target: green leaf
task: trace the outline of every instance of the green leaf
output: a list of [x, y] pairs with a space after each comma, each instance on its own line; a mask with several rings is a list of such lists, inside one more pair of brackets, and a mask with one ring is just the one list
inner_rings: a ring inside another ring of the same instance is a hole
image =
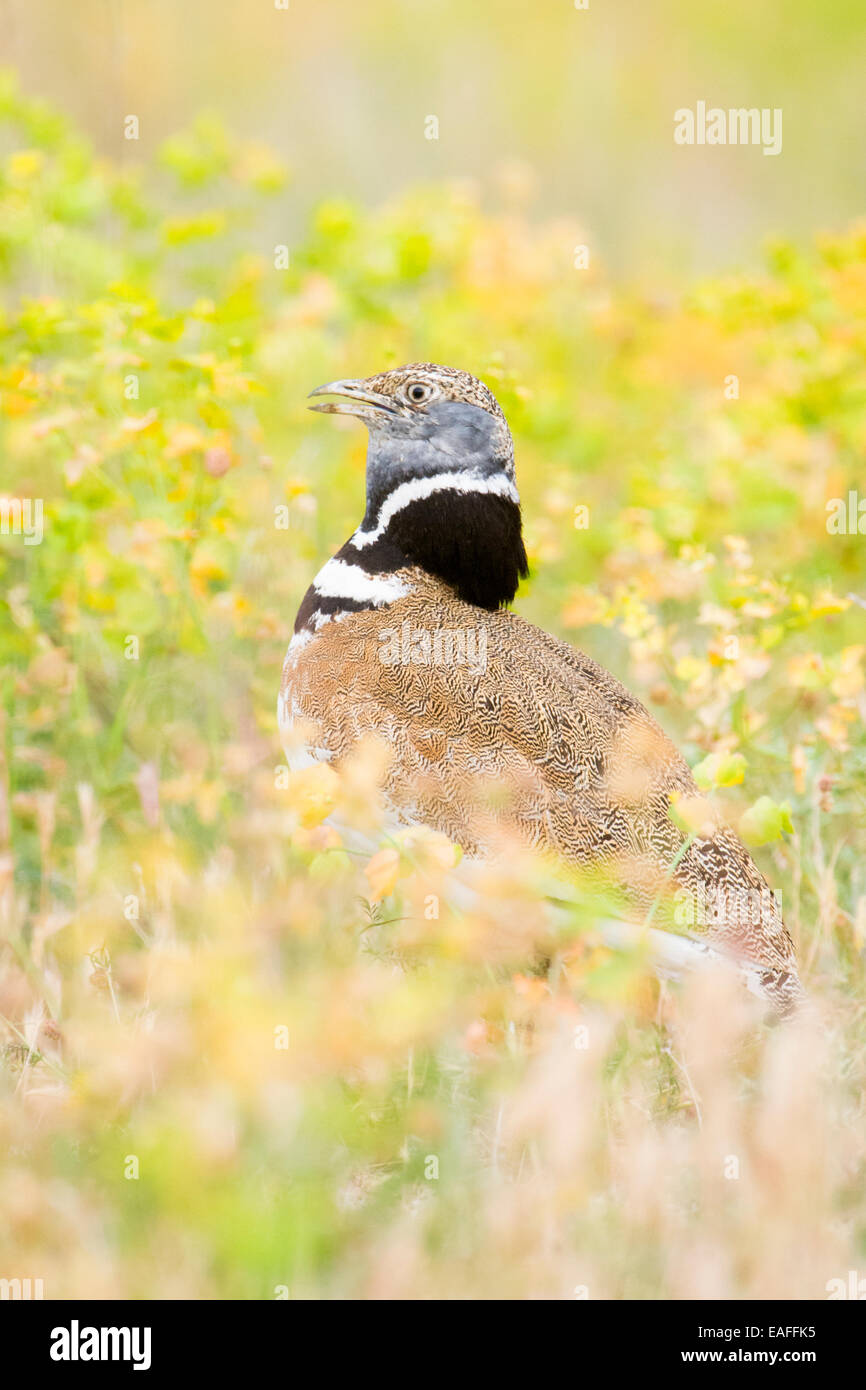
[[748, 764], [742, 753], [718, 753], [710, 755], [694, 767], [693, 772], [698, 787], [705, 792], [714, 788], [739, 785], [743, 782]]
[[768, 796], [762, 796], [742, 816], [739, 828], [741, 836], [748, 845], [757, 846], [782, 840], [783, 833], [793, 833], [794, 827], [791, 819], [790, 808], [788, 802], [776, 803]]

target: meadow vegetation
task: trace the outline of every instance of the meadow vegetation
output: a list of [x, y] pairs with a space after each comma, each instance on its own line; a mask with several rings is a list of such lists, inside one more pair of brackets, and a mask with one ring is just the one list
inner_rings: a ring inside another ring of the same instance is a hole
[[[866, 1022], [865, 535], [828, 526], [828, 503], [866, 486], [866, 227], [842, 228], [810, 245], [771, 243], [762, 273], [683, 284], [676, 296], [610, 282], [595, 248], [580, 269], [583, 229], [534, 215], [529, 178], [517, 167], [492, 190], [466, 184], [415, 188], [373, 211], [335, 199], [321, 203], [302, 242], [280, 249], [280, 210], [291, 200], [291, 172], [207, 115], [166, 143], [153, 167], [104, 162], [58, 112], [26, 97], [9, 74], [0, 79], [0, 487], [8, 520], [0, 547], [0, 1277], [42, 1277], [47, 1297], [827, 1297], [828, 1281], [866, 1267]], [[275, 717], [279, 672], [295, 611], [312, 574], [362, 516], [365, 434], [306, 414], [305, 395], [320, 382], [419, 359], [465, 366], [490, 384], [512, 424], [532, 572], [517, 609], [593, 654], [641, 696], [682, 748], [719, 812], [738, 827], [782, 900], [813, 1007], [783, 1027], [765, 1020], [724, 976], [661, 986], [639, 959], [607, 952], [595, 927], [608, 902], [587, 886], [554, 929], [542, 911], [546, 868], [519, 858], [491, 868], [471, 912], [452, 900], [453, 850], [426, 836], [381, 837], [374, 857], [349, 853], [324, 820], [332, 809], [376, 834], [377, 748], [364, 748], [347, 773], [284, 774]], [[12, 526], [11, 498], [42, 499], [45, 534], [32, 545]]]

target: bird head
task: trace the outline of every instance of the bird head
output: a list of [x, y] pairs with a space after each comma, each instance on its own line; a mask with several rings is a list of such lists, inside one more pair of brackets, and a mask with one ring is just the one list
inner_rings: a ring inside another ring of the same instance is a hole
[[369, 429], [368, 468], [368, 492], [383, 494], [404, 480], [457, 471], [483, 479], [499, 472], [514, 480], [513, 444], [505, 416], [489, 388], [468, 372], [434, 364], [411, 364], [362, 379], [337, 380], [316, 388], [310, 396], [335, 396], [341, 399], [313, 404], [310, 409], [324, 413], [353, 415], [365, 423]]

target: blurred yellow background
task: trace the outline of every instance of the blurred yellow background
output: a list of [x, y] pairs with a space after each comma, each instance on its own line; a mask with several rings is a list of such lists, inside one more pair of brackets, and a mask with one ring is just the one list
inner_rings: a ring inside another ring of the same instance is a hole
[[[289, 236], [297, 233], [312, 202], [336, 194], [375, 203], [411, 183], [465, 177], [487, 181], [514, 178], [516, 163], [536, 182], [542, 211], [580, 219], [597, 254], [618, 272], [714, 269], [753, 260], [765, 234], [806, 234], [843, 223], [862, 212], [866, 121], [862, 92], [866, 58], [866, 11], [858, 0], [761, 0], [697, 6], [684, 0], [594, 0], [582, 11], [569, 0], [378, 0], [287, 0], [283, 11], [270, 0], [75, 0], [4, 0], [0, 7], [0, 59], [17, 69], [27, 90], [62, 107], [107, 155], [133, 158], [120, 124], [128, 112], [140, 117], [142, 159], [204, 108], [215, 108], [239, 134], [266, 140], [290, 164], [295, 180], [280, 209]], [[783, 108], [782, 156], [766, 158], [759, 147], [685, 148], [673, 142], [673, 112], [702, 100], [723, 107]], [[438, 116], [439, 139], [425, 139], [425, 117]]]
[[[860, 215], [864, 19], [860, 5], [627, 3], [347, 3], [28, 3], [0, 3], [0, 685], [0, 1279], [41, 1279], [47, 1298], [558, 1298], [820, 1298], [861, 1265], [866, 1244], [866, 479], [866, 229]], [[516, 610], [603, 661], [660, 717], [724, 819], [742, 834], [782, 902], [814, 1011], [781, 1028], [764, 1022], [716, 971], [679, 989], [658, 983], [639, 955], [607, 951], [597, 926], [612, 910], [605, 883], [581, 879], [565, 925], [544, 916], [550, 867], [518, 858], [492, 868], [476, 908], [466, 910], [441, 845], [387, 835], [371, 858], [342, 848], [328, 813], [365, 819], [376, 804], [376, 758], [317, 780], [284, 768], [275, 710], [280, 671], [295, 612], [309, 581], [363, 514], [365, 432], [308, 415], [306, 394], [317, 383], [421, 358], [467, 367], [490, 383], [513, 428], [531, 571]], [[783, 151], [676, 146], [672, 113], [699, 102], [783, 109]], [[40, 541], [7, 522], [20, 498], [39, 505]], [[573, 247], [585, 237], [592, 263], [576, 268]]]

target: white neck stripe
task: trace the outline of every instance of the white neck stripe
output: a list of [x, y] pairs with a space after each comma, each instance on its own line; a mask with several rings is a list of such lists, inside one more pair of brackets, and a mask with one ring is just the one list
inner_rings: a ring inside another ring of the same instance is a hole
[[409, 592], [409, 585], [392, 575], [381, 575], [369, 574], [359, 566], [333, 557], [318, 573], [312, 583], [317, 594], [322, 597], [353, 600], [378, 605], [392, 602]]
[[387, 497], [380, 511], [375, 528], [369, 531], [358, 529], [351, 538], [351, 544], [357, 548], [362, 548], [373, 543], [383, 535], [395, 514], [412, 502], [426, 498], [440, 490], [450, 490], [468, 494], [473, 493], [504, 496], [519, 505], [519, 496], [516, 486], [503, 472], [488, 478], [475, 478], [464, 473], [452, 472], [425, 477], [415, 478], [401, 484]]

